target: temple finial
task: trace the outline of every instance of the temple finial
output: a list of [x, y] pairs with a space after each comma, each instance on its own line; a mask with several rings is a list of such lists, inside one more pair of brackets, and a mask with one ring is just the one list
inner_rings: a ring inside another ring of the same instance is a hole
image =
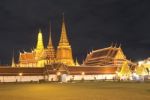
[[48, 46], [52, 46], [52, 42], [51, 33], [51, 24], [50, 22], [50, 25], [49, 29], [50, 27], [49, 32], [49, 39]]
[[62, 13], [63, 19], [63, 23], [65, 21], [64, 12]]
[[41, 33], [41, 28], [39, 28], [39, 33]]
[[11, 67], [15, 67], [15, 61], [14, 54], [14, 50], [13, 48], [12, 60], [12, 62]]
[[114, 48], [117, 48], [117, 43], [115, 43]]
[[119, 48], [121, 48], [121, 44], [120, 42]]
[[110, 46], [111, 47], [113, 47], [114, 43], [112, 42]]
[[76, 66], [80, 66], [78, 62], [77, 57], [76, 60], [75, 64]]

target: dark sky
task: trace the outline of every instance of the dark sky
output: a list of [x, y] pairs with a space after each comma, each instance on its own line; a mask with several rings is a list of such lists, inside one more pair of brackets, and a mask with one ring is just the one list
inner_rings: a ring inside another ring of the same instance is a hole
[[14, 48], [16, 59], [19, 51], [30, 51], [34, 47], [35, 47], [38, 29], [41, 28], [44, 35], [45, 45], [46, 45], [49, 33], [49, 24], [51, 21], [52, 29], [52, 33], [53, 41], [56, 47], [58, 43], [60, 35], [60, 29], [62, 17], [62, 13], [65, 12], [65, 17], [69, 39], [73, 49], [74, 58], [78, 58], [82, 63], [82, 60], [86, 55], [89, 52], [93, 49], [97, 49], [109, 46], [112, 42], [117, 43], [122, 45], [123, 50], [128, 58], [135, 61], [140, 60], [146, 58], [150, 56], [150, 0], [0, 0], [0, 64], [6, 64], [11, 62], [12, 53]]

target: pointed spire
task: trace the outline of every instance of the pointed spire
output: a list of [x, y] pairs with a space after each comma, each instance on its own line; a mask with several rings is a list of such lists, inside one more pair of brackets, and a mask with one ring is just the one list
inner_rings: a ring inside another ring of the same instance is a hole
[[115, 43], [114, 48], [117, 48], [117, 43]]
[[69, 45], [68, 38], [67, 39], [67, 34], [65, 24], [64, 12], [63, 14], [63, 20], [62, 24], [61, 35], [60, 42], [58, 43], [62, 44], [61, 43]]
[[43, 38], [42, 33], [40, 28], [39, 31], [38, 36], [36, 49], [44, 49], [43, 40]]
[[40, 27], [39, 29], [39, 33], [42, 33]]
[[83, 58], [82, 64], [84, 64], [85, 60]]
[[48, 63], [50, 63], [54, 62], [55, 56], [55, 50], [52, 43], [51, 32], [51, 26], [50, 24], [50, 27], [49, 31], [50, 29], [49, 36], [49, 40], [47, 48], [47, 49], [46, 53], [45, 51], [46, 57], [47, 58], [49, 59]]
[[110, 47], [113, 47], [114, 43], [112, 42]]
[[120, 42], [119, 48], [121, 48], [121, 44]]
[[75, 64], [76, 66], [80, 66], [78, 62], [77, 57], [76, 60]]
[[53, 47], [52, 43], [51, 32], [51, 23], [50, 25], [50, 32], [49, 37], [48, 48]]
[[15, 67], [15, 62], [14, 53], [14, 49], [13, 51], [12, 58], [12, 62], [11, 67]]

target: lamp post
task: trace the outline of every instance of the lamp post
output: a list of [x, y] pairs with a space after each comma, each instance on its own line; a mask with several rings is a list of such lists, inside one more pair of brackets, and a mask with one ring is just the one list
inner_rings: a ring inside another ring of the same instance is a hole
[[83, 75], [85, 75], [85, 72], [80, 73]]
[[20, 79], [20, 83], [22, 81], [22, 77], [23, 73], [19, 73]]
[[80, 73], [82, 74], [82, 81], [84, 81], [84, 78], [85, 72]]

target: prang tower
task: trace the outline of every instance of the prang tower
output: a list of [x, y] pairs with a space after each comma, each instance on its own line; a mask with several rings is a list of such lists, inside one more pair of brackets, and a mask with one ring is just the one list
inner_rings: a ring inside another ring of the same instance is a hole
[[47, 49], [45, 49], [45, 54], [46, 64], [50, 64], [55, 62], [56, 58], [55, 48], [54, 48], [51, 36], [51, 26], [50, 28], [49, 41], [47, 47]]

